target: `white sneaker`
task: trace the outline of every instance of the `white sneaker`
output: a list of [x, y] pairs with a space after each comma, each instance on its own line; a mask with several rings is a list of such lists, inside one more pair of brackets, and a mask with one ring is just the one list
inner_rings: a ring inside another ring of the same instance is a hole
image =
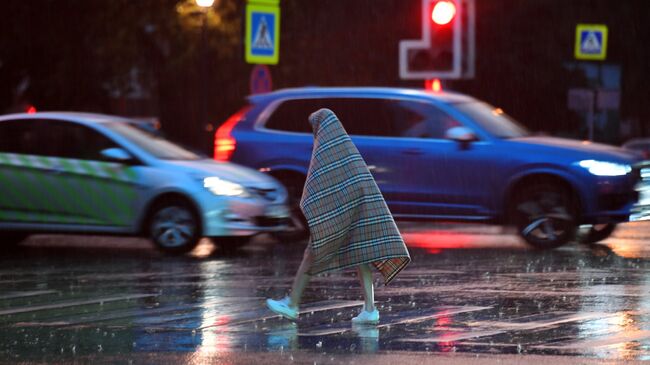
[[377, 309], [376, 308], [372, 311], [367, 311], [364, 306], [364, 308], [358, 315], [353, 318], [352, 317], [352, 322], [356, 324], [377, 324], [379, 321], [379, 313]]
[[268, 308], [272, 311], [283, 316], [284, 317], [290, 320], [296, 320], [298, 317], [298, 308], [293, 308], [289, 306], [290, 300], [289, 296], [279, 300], [267, 299], [266, 302]]

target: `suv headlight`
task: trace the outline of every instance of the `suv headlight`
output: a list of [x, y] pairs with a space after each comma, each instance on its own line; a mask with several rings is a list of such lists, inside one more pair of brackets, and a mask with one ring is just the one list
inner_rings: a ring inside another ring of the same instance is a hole
[[227, 181], [217, 177], [207, 177], [203, 179], [203, 186], [209, 190], [216, 195], [227, 196], [231, 196], [248, 197], [249, 195], [245, 188], [241, 185], [233, 182]]
[[622, 176], [629, 173], [633, 170], [630, 165], [596, 160], [583, 160], [577, 163], [581, 167], [586, 169], [592, 174], [598, 176]]

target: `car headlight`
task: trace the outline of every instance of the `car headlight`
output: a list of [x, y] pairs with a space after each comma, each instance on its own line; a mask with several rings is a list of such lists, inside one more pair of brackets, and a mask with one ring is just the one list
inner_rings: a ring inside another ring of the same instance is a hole
[[234, 196], [245, 197], [250, 196], [246, 190], [242, 185], [228, 181], [222, 179], [217, 177], [207, 177], [203, 179], [203, 183], [204, 187], [211, 191], [214, 195], [229, 196]]
[[583, 160], [577, 163], [580, 166], [588, 170], [592, 174], [598, 176], [622, 176], [629, 173], [633, 170], [630, 165], [596, 160]]

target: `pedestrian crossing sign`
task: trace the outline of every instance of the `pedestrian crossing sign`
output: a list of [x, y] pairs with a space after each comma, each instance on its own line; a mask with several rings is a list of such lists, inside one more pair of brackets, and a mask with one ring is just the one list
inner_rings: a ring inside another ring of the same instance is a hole
[[256, 64], [277, 64], [279, 59], [279, 38], [280, 34], [279, 30], [280, 14], [279, 6], [271, 4], [273, 2], [264, 2], [261, 1], [247, 4], [246, 11], [246, 21], [245, 44], [246, 51], [245, 58], [247, 63]]
[[578, 24], [576, 28], [575, 54], [575, 58], [579, 60], [606, 60], [606, 55], [608, 30], [606, 25], [600, 24]]

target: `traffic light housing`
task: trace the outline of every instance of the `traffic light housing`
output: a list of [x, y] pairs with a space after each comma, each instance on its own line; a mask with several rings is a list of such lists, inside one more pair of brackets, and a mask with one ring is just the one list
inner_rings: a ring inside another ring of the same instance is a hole
[[405, 40], [400, 42], [400, 77], [404, 79], [456, 79], [473, 76], [474, 34], [474, 0], [422, 0], [421, 14], [422, 40]]

